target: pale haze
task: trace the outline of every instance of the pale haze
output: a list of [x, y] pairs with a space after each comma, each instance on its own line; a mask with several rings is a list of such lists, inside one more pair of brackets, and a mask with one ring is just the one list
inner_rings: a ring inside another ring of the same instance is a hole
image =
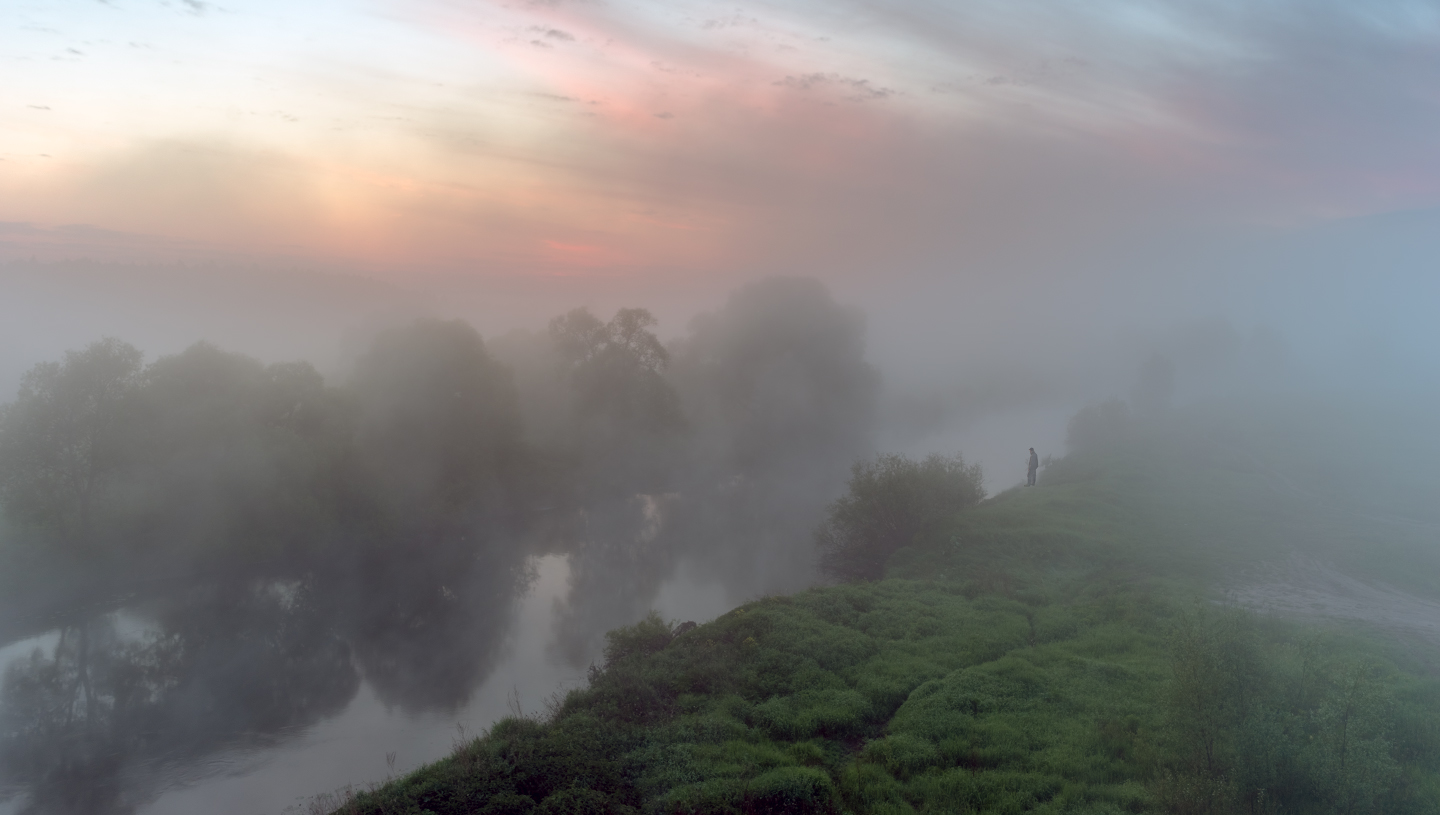
[[[1067, 421], [1086, 405], [1159, 398], [1200, 411], [1251, 397], [1279, 415], [1392, 409], [1406, 420], [1345, 437], [1346, 421], [1316, 422], [1340, 450], [1365, 450], [1356, 482], [1379, 491], [1440, 453], [1440, 434], [1426, 417], [1440, 384], [1440, 1], [1095, 0], [1088, 2], [461, 0], [8, 0], [0, 6], [0, 406], [15, 398], [26, 371], [109, 336], [133, 345], [150, 365], [204, 341], [268, 364], [304, 360], [383, 422], [409, 372], [403, 354], [452, 342], [495, 364], [485, 388], [514, 373], [517, 439], [566, 452], [576, 397], [563, 389], [557, 325], [615, 331], [631, 307], [650, 311], [650, 359], [669, 363], [650, 436], [625, 426], [595, 444], [597, 459], [630, 479], [597, 499], [609, 471], [596, 465], [542, 523], [483, 526], [488, 559], [411, 564], [390, 539], [373, 544], [408, 582], [378, 568], [327, 575], [299, 647], [316, 652], [314, 702], [267, 730], [238, 715], [205, 731], [185, 758], [155, 748], [87, 812], [180, 813], [207, 799], [220, 812], [278, 812], [314, 793], [371, 782], [445, 755], [456, 724], [473, 736], [514, 706], [534, 709], [552, 687], [575, 687], [609, 630], [650, 610], [703, 622], [748, 599], [817, 581], [811, 532], [858, 457], [963, 453], [992, 495], [1022, 483], [1031, 446], [1046, 460], [1066, 455]], [[148, 604], [117, 599], [92, 623], [122, 645], [230, 601], [167, 595]], [[32, 645], [61, 656], [67, 622], [0, 619], [0, 654], [18, 661]], [[45, 783], [0, 785], [0, 813], [45, 811]], [[396, 621], [438, 591], [463, 598], [415, 635]], [[291, 615], [310, 575], [266, 583], [264, 602]], [[207, 346], [185, 359], [259, 373]], [[261, 471], [215, 454], [240, 482]], [[316, 651], [330, 625], [349, 651]], [[724, 451], [749, 445], [752, 458], [736, 465]], [[414, 485], [389, 472], [388, 497]], [[173, 491], [198, 487], [177, 467]]]
[[[868, 313], [875, 354], [956, 363], [979, 355], [1002, 367], [1047, 366], [1085, 341], [1122, 344], [1193, 321], [1228, 321], [1243, 334], [1263, 325], [1301, 342], [1336, 333], [1408, 354], [1435, 341], [1417, 307], [1433, 292], [1435, 207], [1440, 181], [1433, 135], [1440, 122], [1440, 8], [1432, 3], [1093, 3], [1068, 8], [1042, 3], [813, 3], [401, 2], [77, 2], [7, 4], [0, 33], [0, 254], [7, 262], [81, 260], [196, 269], [196, 275], [299, 270], [368, 277], [420, 295], [435, 310], [473, 317], [483, 335], [542, 320], [574, 304], [649, 306], [671, 336], [740, 282], [769, 274], [817, 276]], [[5, 332], [9, 370], [33, 362]]]
[[[1425, 388], [1435, 380], [1437, 265], [1440, 261], [1440, 99], [1440, 4], [1102, 2], [1067, 8], [1043, 3], [617, 3], [581, 1], [241, 3], [78, 1], [7, 5], [0, 34], [0, 259], [7, 277], [0, 337], [0, 381], [10, 387], [28, 366], [106, 334], [124, 337], [154, 356], [203, 338], [269, 360], [304, 358], [337, 375], [378, 327], [419, 314], [469, 319], [485, 337], [533, 326], [575, 305], [649, 307], [670, 339], [741, 283], [774, 274], [815, 277], [867, 315], [869, 355], [885, 372], [890, 447], [963, 446], [997, 478], [1033, 440], [1059, 454], [1065, 416], [1084, 403], [1127, 393], [1138, 366], [1153, 353], [1202, 356], [1206, 332], [1268, 337], [1313, 375], [1396, 373], [1392, 384]], [[1182, 391], [1192, 365], [1177, 358]]]

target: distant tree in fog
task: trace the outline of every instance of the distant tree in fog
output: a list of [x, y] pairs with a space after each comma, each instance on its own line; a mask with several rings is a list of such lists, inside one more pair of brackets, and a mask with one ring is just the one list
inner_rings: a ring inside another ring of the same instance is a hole
[[129, 422], [127, 445], [134, 470], [125, 488], [131, 534], [151, 549], [183, 545], [193, 555], [214, 554], [214, 549], [255, 558], [284, 553], [314, 542], [328, 530], [335, 509], [332, 493], [342, 461], [345, 427], [338, 399], [308, 362], [265, 364], [201, 341], [181, 353], [156, 360], [141, 376]]
[[127, 401], [133, 394], [141, 367], [142, 352], [119, 340], [108, 338], [66, 354], [64, 361], [38, 364], [25, 375], [15, 401], [0, 411], [0, 500], [9, 519], [44, 531], [69, 548], [83, 549], [91, 544], [94, 517], [100, 497], [121, 465], [122, 424]]
[[853, 467], [847, 493], [829, 506], [827, 517], [814, 533], [822, 570], [842, 580], [880, 579], [890, 556], [930, 524], [984, 499], [983, 480], [979, 465], [966, 465], [962, 458], [933, 455], [919, 462], [897, 455], [883, 455], [873, 460], [857, 462]]
[[872, 453], [879, 385], [879, 374], [865, 359], [865, 326], [860, 311], [837, 303], [823, 284], [811, 279], [773, 278], [748, 284], [734, 293], [720, 310], [696, 318], [689, 336], [674, 345], [671, 373], [692, 426], [690, 466], [681, 492], [687, 499], [676, 507], [669, 533], [737, 593], [792, 591], [808, 584], [815, 577], [815, 551], [810, 538], [827, 505], [842, 488], [851, 462]]
[[652, 492], [665, 488], [669, 441], [685, 426], [677, 395], [664, 375], [670, 356], [651, 328], [657, 321], [645, 308], [621, 308], [607, 324], [582, 307], [551, 320], [548, 332], [572, 387], [577, 442], [588, 469], [587, 477], [598, 486], [632, 492]]
[[1069, 420], [1066, 439], [1068, 447], [1072, 450], [1094, 449], [1115, 442], [1129, 432], [1133, 421], [1129, 406], [1122, 400], [1114, 399], [1103, 403], [1084, 407]]
[[539, 330], [516, 329], [486, 341], [487, 352], [512, 370], [526, 442], [533, 448], [556, 453], [573, 445], [574, 427], [574, 390], [559, 351], [546, 328], [542, 326]]
[[696, 318], [691, 336], [676, 347], [675, 377], [688, 413], [699, 425], [727, 470], [752, 477], [769, 472], [827, 470], [842, 473], [848, 463], [870, 451], [879, 387], [878, 371], [864, 359], [865, 329], [860, 311], [837, 304], [823, 284], [813, 279], [773, 278], [750, 284], [734, 293], [722, 310]]
[[332, 525], [334, 487], [344, 446], [343, 423], [335, 396], [306, 362], [267, 365], [202, 342], [141, 369], [139, 351], [119, 341], [107, 340], [33, 369], [0, 422], [0, 468], [7, 517], [47, 531], [77, 552], [109, 554], [111, 561], [139, 556], [200, 558], [241, 554], [253, 560], [317, 540]]
[[1169, 410], [1174, 396], [1175, 380], [1174, 365], [1168, 357], [1160, 354], [1154, 354], [1142, 365], [1136, 385], [1132, 393], [1131, 401], [1139, 415], [1147, 417], [1159, 416]]
[[521, 427], [511, 372], [488, 353], [478, 333], [465, 322], [428, 320], [383, 333], [360, 361], [350, 385], [356, 405], [356, 441], [359, 455], [382, 490], [382, 501], [406, 514], [440, 518], [494, 507], [519, 456]]

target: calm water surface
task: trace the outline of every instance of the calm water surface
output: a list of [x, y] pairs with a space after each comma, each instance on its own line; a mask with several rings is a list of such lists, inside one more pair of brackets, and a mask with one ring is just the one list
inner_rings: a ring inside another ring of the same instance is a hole
[[[6, 677], [0, 713], [12, 741], [3, 757], [8, 785], [0, 789], [0, 815], [28, 813], [94, 813], [264, 815], [305, 812], [315, 794], [370, 785], [445, 756], [461, 741], [516, 710], [539, 711], [549, 695], [583, 685], [585, 668], [598, 654], [604, 628], [638, 618], [637, 597], [597, 598], [581, 571], [567, 554], [531, 558], [518, 594], [498, 597], [483, 583], [471, 592], [441, 584], [414, 597], [434, 598], [439, 612], [392, 615], [360, 634], [335, 634], [329, 624], [313, 623], [295, 586], [278, 585], [245, 594], [173, 606], [146, 604], [110, 613], [80, 629], [52, 632], [0, 647], [0, 669]], [[744, 600], [682, 566], [641, 592], [668, 619], [706, 621]], [[215, 614], [238, 605], [249, 615]]]

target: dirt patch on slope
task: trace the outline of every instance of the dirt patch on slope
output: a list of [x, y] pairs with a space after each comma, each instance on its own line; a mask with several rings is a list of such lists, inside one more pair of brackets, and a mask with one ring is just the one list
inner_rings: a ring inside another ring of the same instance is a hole
[[1384, 583], [1357, 579], [1317, 559], [1296, 555], [1284, 562], [1255, 572], [1231, 590], [1231, 595], [1238, 604], [1256, 610], [1291, 618], [1362, 623], [1388, 631], [1420, 638], [1433, 645], [1440, 646], [1440, 603], [1419, 597]]

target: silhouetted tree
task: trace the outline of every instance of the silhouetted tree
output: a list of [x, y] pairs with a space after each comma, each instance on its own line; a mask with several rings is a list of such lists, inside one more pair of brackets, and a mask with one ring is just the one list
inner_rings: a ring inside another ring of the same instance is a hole
[[749, 478], [782, 471], [789, 480], [799, 471], [829, 470], [837, 482], [849, 462], [870, 452], [879, 386], [878, 373], [864, 358], [864, 322], [860, 311], [838, 305], [820, 281], [796, 278], [771, 278], [747, 286], [734, 293], [721, 311], [696, 318], [691, 336], [677, 347], [676, 379], [688, 410], [726, 470]]
[[651, 329], [657, 322], [646, 309], [623, 308], [606, 324], [582, 307], [552, 320], [548, 330], [573, 389], [577, 443], [589, 483], [605, 491], [622, 493], [653, 492], [666, 488], [672, 441], [684, 425], [678, 397], [663, 375], [670, 356]]
[[360, 457], [378, 487], [381, 503], [413, 520], [478, 517], [498, 508], [509, 476], [520, 454], [520, 423], [511, 373], [488, 354], [479, 334], [465, 322], [427, 320], [383, 333], [360, 361], [350, 386], [356, 402], [356, 441]]
[[1131, 402], [1140, 416], [1151, 417], [1158, 416], [1169, 410], [1173, 400], [1175, 384], [1174, 366], [1170, 359], [1160, 354], [1155, 354], [1147, 360], [1141, 368], [1138, 380], [1132, 394]]
[[683, 490], [687, 500], [675, 510], [671, 533], [738, 592], [796, 590], [813, 580], [815, 566], [811, 535], [828, 502], [842, 489], [850, 463], [872, 452], [879, 384], [878, 372], [865, 360], [865, 326], [860, 311], [837, 304], [823, 284], [811, 279], [775, 278], [752, 283], [734, 293], [721, 311], [696, 318], [690, 336], [674, 346], [673, 377], [694, 430], [690, 477]]
[[260, 562], [298, 553], [300, 547], [315, 545], [333, 526], [337, 509], [333, 494], [342, 463], [346, 424], [336, 396], [326, 389], [320, 375], [306, 363], [263, 364], [251, 358], [199, 342], [179, 354], [161, 358], [145, 370], [136, 389], [128, 442], [133, 468], [126, 489], [131, 534], [144, 549], [211, 560], [219, 553], [231, 564], [238, 556]]
[[820, 552], [821, 569], [831, 575], [846, 580], [882, 578], [888, 558], [898, 549], [911, 543], [915, 535], [934, 522], [978, 502], [984, 497], [983, 480], [979, 465], [966, 465], [960, 456], [949, 458], [935, 454], [919, 462], [897, 455], [883, 455], [872, 461], [859, 461], [853, 466], [848, 493], [830, 505], [827, 519], [815, 531], [815, 542]]
[[1066, 439], [1067, 445], [1071, 450], [1085, 450], [1099, 448], [1118, 441], [1131, 431], [1133, 420], [1129, 406], [1122, 400], [1115, 399], [1096, 405], [1088, 405], [1076, 413], [1068, 422]]
[[0, 410], [0, 503], [11, 520], [46, 533], [46, 537], [75, 553], [93, 547], [94, 517], [101, 495], [120, 466], [120, 427], [127, 399], [133, 394], [143, 355], [134, 347], [110, 337], [78, 351], [67, 352], [63, 363], [48, 362], [35, 366], [24, 376], [16, 401]]

